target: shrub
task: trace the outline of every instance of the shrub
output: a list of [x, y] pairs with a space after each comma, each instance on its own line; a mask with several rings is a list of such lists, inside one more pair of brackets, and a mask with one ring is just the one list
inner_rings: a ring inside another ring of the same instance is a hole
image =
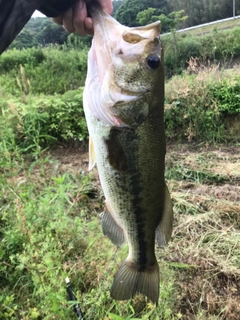
[[186, 67], [187, 66], [186, 61], [192, 57], [196, 58], [197, 57], [203, 61], [220, 62], [223, 64], [231, 64], [232, 59], [240, 57], [240, 27], [236, 27], [229, 30], [218, 31], [215, 29], [211, 34], [204, 34], [194, 35], [178, 33], [172, 33], [171, 35], [163, 36], [161, 39], [164, 50], [165, 71], [168, 78], [175, 74], [181, 74]]
[[11, 136], [11, 141], [14, 139], [18, 147], [19, 147], [26, 151], [36, 148], [38, 146], [45, 147], [53, 144], [57, 141], [82, 141], [88, 138], [88, 134], [82, 104], [82, 88], [78, 89], [80, 90], [70, 91], [61, 96], [60, 95], [40, 97], [25, 97], [25, 100], [15, 99], [8, 100], [7, 107], [5, 103], [2, 104], [3, 116], [1, 120], [2, 125], [6, 133], [6, 142]]
[[186, 138], [190, 141], [193, 139], [202, 141], [217, 142], [237, 139], [237, 136], [230, 135], [227, 133], [229, 129], [228, 116], [240, 116], [240, 76], [235, 76], [231, 80], [227, 78], [227, 72], [220, 71], [218, 66], [210, 66], [206, 67], [200, 63], [195, 59], [190, 59], [188, 71], [192, 73], [184, 72], [182, 76], [175, 77], [166, 84], [166, 97], [165, 116], [166, 134], [168, 139], [176, 139], [180, 140]]
[[34, 94], [39, 93], [51, 94], [58, 93], [63, 93], [69, 90], [72, 90], [84, 85], [87, 71], [87, 47], [80, 50], [69, 49], [66, 45], [64, 46], [53, 46], [42, 49], [25, 49], [21, 51], [15, 49], [13, 50], [9, 50], [0, 57], [0, 70], [1, 74], [0, 81], [0, 88], [5, 91], [12, 94], [17, 95], [23, 91], [19, 83], [22, 78], [22, 69], [24, 72], [25, 80], [29, 81], [30, 92]]

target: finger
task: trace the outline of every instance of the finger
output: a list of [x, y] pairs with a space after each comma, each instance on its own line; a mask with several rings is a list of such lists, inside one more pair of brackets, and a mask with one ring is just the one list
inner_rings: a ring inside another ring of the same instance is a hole
[[85, 25], [85, 20], [87, 17], [87, 9], [86, 4], [83, 0], [79, 0], [76, 4], [73, 11], [74, 12], [73, 19], [73, 24], [76, 31], [79, 35], [83, 36], [87, 34], [87, 31]]
[[63, 25], [62, 16], [62, 15], [57, 16], [59, 17], [51, 18], [51, 20], [55, 23], [61, 25]]
[[65, 29], [67, 32], [71, 33], [75, 32], [75, 28], [73, 22], [73, 9], [71, 8], [65, 12], [62, 16], [63, 25]]
[[86, 17], [84, 21], [85, 25], [85, 29], [92, 32], [89, 34], [93, 34], [93, 22], [91, 17]]

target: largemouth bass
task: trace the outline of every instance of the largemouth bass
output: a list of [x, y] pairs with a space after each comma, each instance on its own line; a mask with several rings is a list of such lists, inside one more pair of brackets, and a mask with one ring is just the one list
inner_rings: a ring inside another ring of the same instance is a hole
[[88, 72], [83, 97], [85, 113], [90, 137], [89, 158], [89, 170], [97, 164], [101, 184], [106, 200], [106, 209], [102, 217], [102, 227], [103, 231], [115, 245], [120, 245], [126, 240], [128, 244], [129, 250], [128, 256], [119, 269], [114, 279], [110, 294], [113, 299], [124, 300], [132, 298], [136, 293], [142, 293], [157, 304], [159, 297], [159, 269], [155, 254], [155, 233], [157, 237], [158, 246], [162, 247], [169, 241], [172, 231], [173, 214], [171, 201], [164, 177], [165, 156], [164, 111], [164, 73], [162, 57], [162, 51], [159, 38], [160, 32], [160, 21], [143, 27], [131, 28], [123, 26], [110, 16], [95, 7], [91, 13], [94, 25], [94, 36], [88, 59]]

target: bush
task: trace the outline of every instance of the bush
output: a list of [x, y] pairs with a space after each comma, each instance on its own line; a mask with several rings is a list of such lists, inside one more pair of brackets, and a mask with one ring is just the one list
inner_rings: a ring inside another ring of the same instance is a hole
[[223, 64], [231, 64], [232, 59], [240, 57], [240, 27], [236, 27], [229, 30], [218, 31], [215, 29], [211, 34], [203, 35], [194, 35], [178, 33], [172, 33], [171, 35], [163, 36], [161, 39], [164, 50], [165, 71], [168, 78], [175, 74], [181, 74], [186, 68], [187, 64], [186, 62], [192, 57], [196, 58], [197, 57], [203, 61], [220, 62]]
[[30, 149], [32, 150], [38, 146], [45, 147], [53, 144], [59, 141], [82, 141], [88, 138], [88, 133], [85, 120], [82, 103], [82, 88], [78, 89], [80, 90], [70, 91], [61, 96], [60, 95], [40, 97], [25, 97], [25, 101], [17, 99], [8, 100], [7, 107], [5, 102], [2, 103], [2, 107], [3, 117], [0, 118], [0, 124], [2, 127], [2, 133], [6, 133], [5, 142], [10, 139], [8, 150], [11, 144], [15, 147], [15, 144], [11, 142], [14, 140], [17, 146], [26, 152]]
[[[87, 47], [81, 50], [70, 49], [66, 46], [53, 46], [42, 49], [25, 49], [21, 51], [15, 49], [13, 50], [9, 50], [0, 57], [0, 70], [1, 74], [0, 81], [0, 88], [5, 91], [14, 95], [18, 95], [24, 91], [19, 82], [24, 81], [29, 81], [29, 89], [28, 91], [34, 94], [39, 93], [51, 94], [58, 93], [63, 93], [69, 90], [73, 90], [84, 85], [87, 71]], [[23, 77], [22, 70], [24, 70], [24, 80]]]
[[209, 88], [210, 94], [212, 95], [218, 106], [218, 110], [223, 113], [231, 115], [235, 115], [240, 114], [240, 79], [238, 79], [238, 84], [237, 82], [234, 86], [233, 84], [229, 83], [225, 80], [219, 84], [212, 84]]
[[19, 70], [20, 65], [24, 66], [27, 65], [33, 67], [35, 67], [43, 62], [46, 58], [43, 49], [37, 48], [30, 48], [28, 49], [22, 50], [12, 49], [14, 50], [9, 50], [5, 53], [0, 56], [0, 74], [2, 75], [11, 71], [14, 69]]
[[[196, 62], [196, 59], [191, 59], [189, 63], [189, 71], [194, 74], [190, 74], [185, 71], [182, 76], [175, 77], [166, 84], [166, 97], [165, 116], [166, 134], [168, 139], [179, 139], [177, 140], [187, 139], [190, 141], [194, 139], [200, 141], [216, 142], [239, 139], [232, 133], [231, 135], [228, 133], [230, 129], [228, 120], [233, 116], [238, 118], [240, 115], [240, 76], [235, 76], [231, 80], [227, 78], [227, 72], [220, 72], [217, 66], [213, 67], [209, 66], [208, 68]], [[240, 130], [235, 130], [239, 136]]]

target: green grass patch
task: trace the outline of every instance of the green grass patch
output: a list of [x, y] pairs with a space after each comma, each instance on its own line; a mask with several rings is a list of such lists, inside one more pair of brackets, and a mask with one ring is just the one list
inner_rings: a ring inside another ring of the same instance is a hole
[[66, 46], [52, 46], [43, 49], [39, 48], [31, 48], [20, 50], [15, 49], [7, 51], [0, 56], [0, 90], [6, 93], [10, 93], [14, 95], [18, 95], [22, 93], [30, 93], [35, 94], [44, 93], [46, 94], [63, 93], [69, 90], [73, 90], [78, 88], [84, 86], [87, 69], [87, 56], [88, 48], [82, 48], [80, 51]]

